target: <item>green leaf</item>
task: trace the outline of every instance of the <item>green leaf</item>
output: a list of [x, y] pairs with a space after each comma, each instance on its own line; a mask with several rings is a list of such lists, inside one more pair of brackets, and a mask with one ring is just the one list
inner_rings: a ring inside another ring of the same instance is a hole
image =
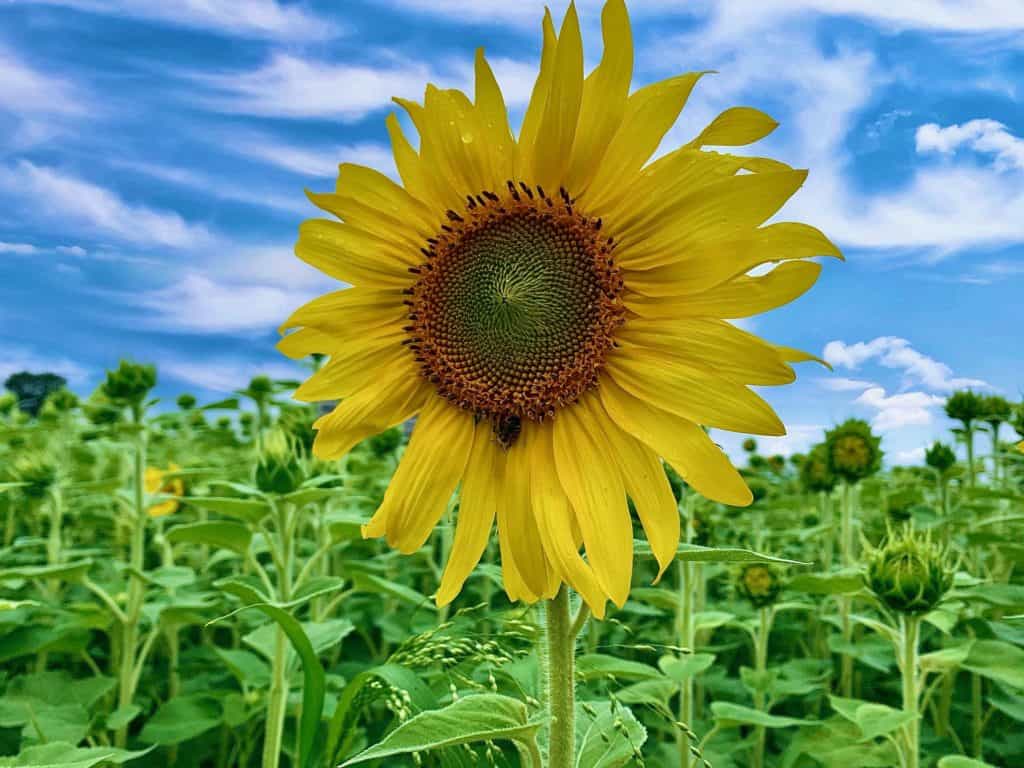
[[230, 550], [244, 556], [248, 551], [252, 538], [252, 531], [250, 527], [243, 524], [227, 521], [212, 521], [179, 525], [167, 531], [166, 536], [167, 540], [172, 543], [179, 543], [204, 544], [219, 548]]
[[800, 574], [793, 577], [788, 583], [788, 588], [809, 594], [820, 595], [852, 594], [861, 590], [864, 584], [862, 575], [858, 572], [839, 572], [832, 574]]
[[[285, 610], [275, 605], [264, 602], [256, 602], [241, 609], [258, 609], [276, 622], [288, 637], [294, 650], [301, 660], [304, 680], [300, 727], [299, 753], [301, 760], [300, 765], [306, 768], [313, 765], [314, 757], [313, 748], [322, 715], [325, 696], [325, 675], [314, 648], [299, 622]], [[242, 595], [259, 596], [252, 588], [244, 589], [244, 583], [234, 581], [231, 585], [237, 588]]]
[[253, 524], [258, 523], [272, 511], [268, 502], [260, 499], [245, 499], [225, 497], [184, 497], [182, 500], [196, 507], [228, 516]]
[[711, 703], [711, 708], [718, 726], [722, 728], [738, 727], [742, 725], [753, 725], [768, 728], [784, 728], [798, 726], [816, 726], [821, 724], [817, 721], [805, 720], [773, 715], [748, 707], [719, 701]]
[[694, 614], [694, 631], [698, 632], [715, 629], [727, 624], [735, 618], [735, 614], [722, 611], [699, 611]]
[[675, 681], [680, 683], [703, 672], [711, 666], [716, 658], [715, 654], [705, 653], [695, 653], [678, 657], [670, 655], [663, 656], [659, 661], [659, 667], [665, 675]]
[[271, 673], [271, 667], [255, 654], [241, 649], [224, 649], [215, 647], [214, 650], [224, 663], [242, 684], [252, 687], [261, 688], [269, 686]]
[[205, 693], [176, 697], [163, 704], [146, 723], [139, 737], [144, 742], [165, 746], [177, 744], [196, 737], [222, 724], [222, 712], [218, 701]]
[[[367, 684], [374, 680], [382, 681], [392, 688], [409, 694], [410, 702], [417, 711], [436, 709], [437, 703], [433, 693], [411, 670], [396, 664], [385, 664], [362, 672], [355, 676], [344, 689], [328, 726], [326, 755], [332, 764], [339, 749], [339, 742], [343, 733], [350, 739], [354, 736], [355, 730], [354, 726], [362, 707], [368, 704], [370, 697], [365, 695], [364, 691]], [[346, 746], [342, 743], [340, 753], [345, 754]]]
[[363, 572], [353, 573], [353, 581], [354, 587], [361, 591], [377, 593], [394, 597], [415, 608], [423, 607], [430, 599], [421, 593], [405, 585], [382, 578], [375, 575]]
[[647, 739], [647, 731], [628, 708], [620, 706], [613, 707], [610, 702], [592, 702], [591, 707], [596, 713], [592, 716], [581, 704], [577, 704], [577, 749], [576, 768], [620, 768], [634, 764], [634, 759]]
[[462, 698], [442, 709], [423, 712], [406, 721], [388, 734], [380, 742], [342, 764], [347, 766], [387, 757], [489, 740], [507, 739], [526, 744], [533, 744], [541, 722], [529, 720], [526, 705], [516, 699], [496, 694], [479, 694]]
[[810, 563], [767, 555], [750, 550], [737, 548], [715, 548], [683, 543], [677, 548], [677, 559], [687, 562], [714, 563], [771, 563], [793, 565], [810, 565]]
[[853, 699], [830, 695], [829, 699], [832, 706], [839, 714], [856, 725], [860, 730], [864, 741], [873, 740], [896, 730], [917, 717], [914, 713], [894, 709], [885, 705]]
[[577, 675], [584, 680], [604, 679], [609, 678], [631, 680], [656, 679], [661, 676], [657, 669], [643, 663], [600, 654], [588, 654], [577, 657], [576, 666]]
[[90, 559], [64, 564], [38, 566], [23, 566], [0, 570], [0, 581], [16, 579], [34, 579], [38, 578], [57, 579], [70, 582], [79, 581], [88, 571], [94, 562]]
[[983, 676], [1006, 684], [1019, 689], [1024, 688], [1024, 650], [1014, 645], [998, 640], [977, 640], [973, 644], [967, 657], [962, 664], [964, 668]]
[[0, 765], [4, 768], [90, 768], [106, 763], [121, 764], [144, 756], [152, 750], [130, 751], [109, 747], [80, 748], [66, 742], [54, 742], [46, 744], [28, 747], [17, 756], [0, 758]]
[[115, 731], [128, 726], [141, 712], [141, 707], [135, 704], [131, 704], [124, 707], [119, 708], [106, 717], [105, 724], [107, 729]]
[[998, 768], [989, 763], [959, 755], [951, 755], [940, 758], [937, 764], [937, 768]]

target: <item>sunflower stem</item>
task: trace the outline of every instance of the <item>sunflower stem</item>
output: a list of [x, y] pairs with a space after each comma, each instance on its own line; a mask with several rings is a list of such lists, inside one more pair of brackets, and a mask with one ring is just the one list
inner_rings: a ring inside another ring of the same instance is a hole
[[918, 768], [920, 759], [919, 676], [918, 672], [919, 662], [918, 651], [920, 618], [912, 615], [900, 616], [900, 638], [902, 642], [901, 659], [903, 710], [912, 714], [913, 718], [904, 727], [904, 736], [906, 745], [905, 764], [908, 768]]
[[570, 610], [568, 588], [563, 584], [554, 598], [545, 602], [548, 661], [548, 710], [551, 717], [547, 768], [574, 768], [575, 760], [575, 638]]

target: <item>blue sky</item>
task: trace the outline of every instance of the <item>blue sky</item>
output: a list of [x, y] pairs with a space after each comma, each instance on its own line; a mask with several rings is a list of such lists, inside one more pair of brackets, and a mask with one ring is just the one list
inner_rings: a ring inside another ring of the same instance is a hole
[[[394, 174], [383, 126], [392, 95], [418, 98], [428, 80], [447, 87], [470, 87], [474, 49], [485, 46], [517, 124], [529, 93], [539, 55], [541, 2], [525, 0], [348, 0], [344, 3], [206, 0], [154, 4], [145, 0], [0, 1], [0, 378], [22, 368], [60, 371], [83, 394], [123, 355], [158, 364], [165, 397], [186, 390], [211, 398], [242, 385], [257, 371], [292, 376], [296, 370], [273, 350], [276, 325], [296, 306], [333, 285], [290, 255], [299, 221], [314, 214], [302, 189], [329, 189], [338, 162], [360, 162]], [[847, 263], [827, 263], [819, 285], [799, 301], [744, 325], [774, 341], [826, 354], [836, 373], [804, 365], [798, 384], [765, 392], [791, 429], [788, 438], [761, 441], [766, 451], [801, 451], [831, 425], [853, 414], [872, 420], [892, 460], [919, 461], [924, 444], [949, 427], [940, 407], [949, 390], [969, 385], [1018, 398], [1024, 383], [1024, 351], [1018, 318], [1024, 275], [1024, 4], [998, 0], [952, 3], [947, 0], [639, 0], [630, 4], [637, 45], [636, 86], [682, 71], [713, 69], [719, 73], [702, 80], [664, 149], [686, 142], [722, 108], [742, 104], [763, 108], [782, 124], [756, 151], [811, 170], [809, 180], [781, 217], [817, 224], [845, 250]], [[600, 56], [599, 1], [579, 2], [589, 67]], [[719, 433], [716, 437], [731, 450], [739, 439]]]

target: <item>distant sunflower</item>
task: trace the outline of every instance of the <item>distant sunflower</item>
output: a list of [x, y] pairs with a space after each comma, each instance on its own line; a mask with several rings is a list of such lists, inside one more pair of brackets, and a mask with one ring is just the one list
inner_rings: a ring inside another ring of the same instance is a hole
[[[809, 257], [841, 254], [819, 230], [795, 222], [762, 226], [800, 186], [807, 174], [773, 160], [703, 151], [701, 147], [746, 145], [770, 133], [777, 123], [756, 109], [740, 107], [722, 113], [690, 143], [649, 163], [702, 72], [670, 78], [629, 93], [634, 59], [629, 21], [623, 0], [610, 0], [603, 10], [604, 56], [585, 80], [579, 21], [571, 4], [558, 35], [545, 13], [541, 68], [517, 140], [510, 130], [504, 98], [481, 50], [476, 55], [476, 96], [428, 85], [423, 105], [397, 98], [420, 135], [418, 151], [407, 141], [394, 114], [386, 120], [402, 185], [371, 169], [343, 163], [334, 194], [309, 194], [314, 204], [341, 219], [304, 221], [295, 251], [301, 259], [353, 287], [318, 298], [297, 311], [282, 327], [281, 351], [296, 358], [326, 352], [330, 361], [297, 390], [298, 400], [343, 399], [339, 407], [317, 421], [316, 455], [339, 458], [360, 441], [418, 414], [417, 426], [380, 508], [363, 531], [409, 554], [423, 545], [461, 483], [455, 542], [436, 599], [451, 602], [479, 560], [497, 521], [505, 586], [510, 598], [531, 601], [552, 596], [565, 581], [601, 616], [607, 599], [623, 604], [632, 580], [633, 531], [626, 497], [631, 498], [662, 572], [676, 554], [680, 517], [660, 460], [664, 458], [696, 491], [727, 504], [746, 505], [752, 497], [742, 478], [700, 425], [767, 436], [785, 434], [778, 416], [748, 385], [782, 385], [796, 378], [788, 362], [812, 359], [801, 352], [769, 344], [727, 322], [781, 306], [811, 288], [821, 269]], [[786, 262], [769, 272], [751, 277], [750, 269], [769, 262]]]
[[174, 497], [147, 507], [147, 513], [150, 517], [157, 518], [172, 514], [179, 508], [178, 498], [184, 494], [184, 485], [180, 477], [176, 477], [168, 479], [166, 475], [179, 471], [180, 467], [172, 463], [166, 470], [154, 467], [147, 467], [145, 471], [144, 480], [146, 494], [154, 495], [158, 493]]

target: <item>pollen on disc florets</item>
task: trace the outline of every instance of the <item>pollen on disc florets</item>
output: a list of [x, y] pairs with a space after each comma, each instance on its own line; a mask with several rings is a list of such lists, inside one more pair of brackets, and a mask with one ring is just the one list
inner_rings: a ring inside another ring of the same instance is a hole
[[558, 409], [572, 403], [597, 383], [598, 375], [625, 312], [620, 297], [624, 283], [612, 256], [615, 240], [602, 231], [602, 221], [582, 215], [565, 189], [553, 198], [540, 187], [510, 181], [500, 195], [488, 190], [468, 198], [462, 211], [447, 211], [449, 222], [423, 249], [425, 262], [411, 270], [420, 277], [408, 293], [409, 343], [425, 376], [454, 404], [492, 422], [497, 439], [507, 448], [516, 441], [524, 420], [539, 422], [554, 415]]

